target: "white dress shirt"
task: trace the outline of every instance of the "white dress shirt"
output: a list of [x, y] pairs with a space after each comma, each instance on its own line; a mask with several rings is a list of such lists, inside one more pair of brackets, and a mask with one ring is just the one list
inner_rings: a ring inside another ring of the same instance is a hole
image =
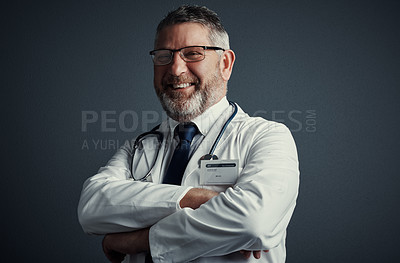
[[[190, 160], [184, 174], [181, 186], [161, 184], [177, 142], [173, 135], [174, 129], [178, 123], [169, 118], [159, 126], [164, 137], [159, 154], [151, 175], [146, 182], [132, 180], [130, 168], [132, 148], [133, 143], [128, 143], [119, 149], [106, 166], [101, 168], [97, 174], [89, 178], [84, 184], [78, 208], [79, 220], [85, 232], [96, 234], [131, 231], [151, 226], [149, 238], [153, 262], [284, 262], [286, 255], [285, 243], [287, 226], [293, 213], [298, 192], [299, 177], [298, 162], [296, 147], [290, 132], [284, 125], [257, 117], [250, 117], [239, 108], [238, 112], [226, 129], [215, 151], [220, 160], [239, 159], [239, 178], [233, 185], [200, 185], [199, 158], [208, 153], [225, 122], [231, 115], [233, 110], [225, 97], [193, 121], [201, 132], [193, 139]], [[210, 189], [221, 193], [196, 209], [180, 208], [179, 202], [191, 187]], [[253, 258], [247, 259], [238, 251], [243, 250], [270, 250], [258, 260]], [[144, 262], [144, 254], [127, 256], [126, 262]], [[132, 174], [150, 170], [149, 164], [133, 168]], [[144, 157], [157, 153], [153, 152], [144, 153]]]

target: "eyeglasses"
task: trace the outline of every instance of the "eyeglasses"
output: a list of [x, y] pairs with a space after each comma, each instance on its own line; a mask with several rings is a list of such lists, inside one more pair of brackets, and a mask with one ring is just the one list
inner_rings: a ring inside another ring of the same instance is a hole
[[225, 49], [219, 47], [207, 46], [188, 46], [190, 47], [185, 47], [178, 49], [159, 49], [150, 51], [150, 56], [151, 54], [155, 66], [156, 65], [166, 65], [172, 62], [173, 56], [175, 52], [179, 52], [180, 57], [186, 62], [195, 62], [204, 60], [205, 56], [205, 50], [221, 50], [225, 51]]

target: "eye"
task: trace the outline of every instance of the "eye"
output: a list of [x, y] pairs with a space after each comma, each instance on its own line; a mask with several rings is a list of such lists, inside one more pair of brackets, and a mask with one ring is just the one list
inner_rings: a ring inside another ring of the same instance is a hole
[[154, 56], [156, 61], [164, 63], [170, 61], [171, 57], [171, 56], [170, 52], [166, 51], [162, 51], [155, 53], [155, 55]]
[[189, 50], [184, 50], [183, 55], [186, 59], [191, 60], [200, 60], [202, 59], [204, 55], [202, 50], [192, 49], [187, 49]]

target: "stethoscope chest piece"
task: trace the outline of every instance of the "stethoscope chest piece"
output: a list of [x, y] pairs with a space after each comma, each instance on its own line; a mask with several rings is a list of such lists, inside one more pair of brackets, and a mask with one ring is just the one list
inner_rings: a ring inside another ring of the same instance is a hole
[[207, 154], [203, 156], [199, 159], [202, 160], [218, 160], [218, 157], [215, 155], [209, 154]]
[[218, 157], [215, 155], [211, 154], [207, 154], [203, 156], [199, 159], [198, 164], [200, 168], [201, 166], [201, 161], [206, 160], [204, 161], [211, 160], [218, 160]]

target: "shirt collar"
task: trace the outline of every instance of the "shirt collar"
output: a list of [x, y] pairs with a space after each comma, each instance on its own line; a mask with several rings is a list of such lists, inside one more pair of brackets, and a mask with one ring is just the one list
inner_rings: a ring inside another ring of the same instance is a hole
[[[204, 112], [200, 115], [192, 120], [193, 123], [195, 123], [199, 131], [202, 135], [206, 136], [209, 131], [215, 122], [223, 112], [225, 112], [229, 106], [229, 103], [225, 95], [225, 97], [223, 98], [217, 103], [210, 107]], [[169, 117], [168, 118], [168, 125], [170, 129], [170, 133], [173, 134], [173, 130], [174, 132], [176, 126], [180, 123], [176, 121]]]

